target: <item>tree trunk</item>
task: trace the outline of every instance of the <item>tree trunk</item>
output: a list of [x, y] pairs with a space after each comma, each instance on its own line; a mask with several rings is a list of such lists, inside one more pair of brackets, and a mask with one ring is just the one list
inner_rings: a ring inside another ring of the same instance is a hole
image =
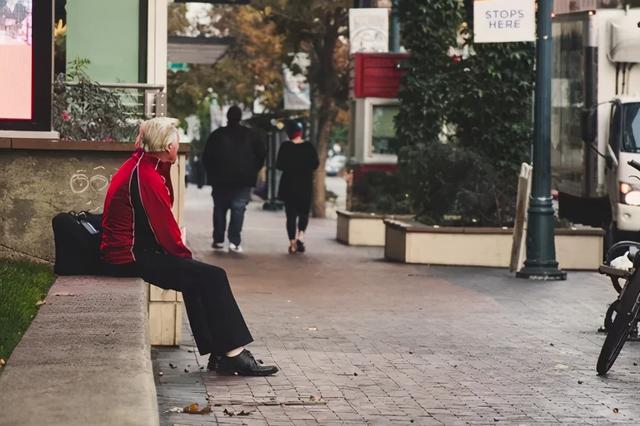
[[328, 148], [330, 136], [337, 113], [337, 108], [334, 100], [330, 97], [323, 96], [318, 111], [318, 126], [317, 149], [319, 160], [319, 166], [315, 173], [314, 180], [312, 211], [313, 217], [322, 218], [326, 217], [326, 197], [325, 174], [325, 165], [328, 154]]

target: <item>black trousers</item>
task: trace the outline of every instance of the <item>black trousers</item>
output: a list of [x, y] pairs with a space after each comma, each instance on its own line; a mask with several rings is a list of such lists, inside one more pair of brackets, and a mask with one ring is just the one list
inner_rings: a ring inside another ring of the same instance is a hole
[[201, 355], [211, 354], [222, 355], [231, 350], [251, 343], [253, 339], [232, 293], [225, 271], [221, 268], [191, 259], [182, 258], [150, 251], [136, 252], [136, 263], [125, 265], [105, 265], [105, 274], [115, 276], [137, 276], [158, 287], [182, 292], [190, 324], [198, 350]]
[[306, 231], [309, 221], [310, 206], [303, 202], [292, 200], [286, 200], [285, 203], [286, 223], [287, 233], [290, 240], [296, 240], [296, 230]]

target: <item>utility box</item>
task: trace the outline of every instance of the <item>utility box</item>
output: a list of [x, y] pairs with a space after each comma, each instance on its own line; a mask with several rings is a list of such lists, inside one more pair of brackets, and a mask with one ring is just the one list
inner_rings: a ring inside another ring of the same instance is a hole
[[401, 67], [401, 61], [408, 58], [408, 54], [400, 53], [356, 53], [354, 57], [354, 70], [352, 81], [351, 127], [351, 151], [352, 159], [356, 168], [363, 164], [383, 164], [388, 165], [397, 163], [395, 125], [394, 120], [399, 111], [398, 91], [405, 72]]

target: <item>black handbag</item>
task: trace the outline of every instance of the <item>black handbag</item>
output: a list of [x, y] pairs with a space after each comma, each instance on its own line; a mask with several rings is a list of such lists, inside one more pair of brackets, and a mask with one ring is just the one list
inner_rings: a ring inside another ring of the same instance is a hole
[[102, 214], [93, 214], [85, 211], [58, 213], [52, 220], [55, 245], [55, 257], [54, 272], [59, 275], [83, 275], [98, 274], [100, 270], [100, 248]]

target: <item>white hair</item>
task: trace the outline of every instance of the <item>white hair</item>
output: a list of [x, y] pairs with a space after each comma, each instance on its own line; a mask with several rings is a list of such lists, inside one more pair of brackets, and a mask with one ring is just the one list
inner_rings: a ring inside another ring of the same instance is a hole
[[176, 126], [178, 122], [177, 119], [166, 117], [156, 117], [140, 123], [140, 130], [136, 144], [142, 148], [147, 152], [162, 152], [172, 143], [178, 142], [179, 134]]

